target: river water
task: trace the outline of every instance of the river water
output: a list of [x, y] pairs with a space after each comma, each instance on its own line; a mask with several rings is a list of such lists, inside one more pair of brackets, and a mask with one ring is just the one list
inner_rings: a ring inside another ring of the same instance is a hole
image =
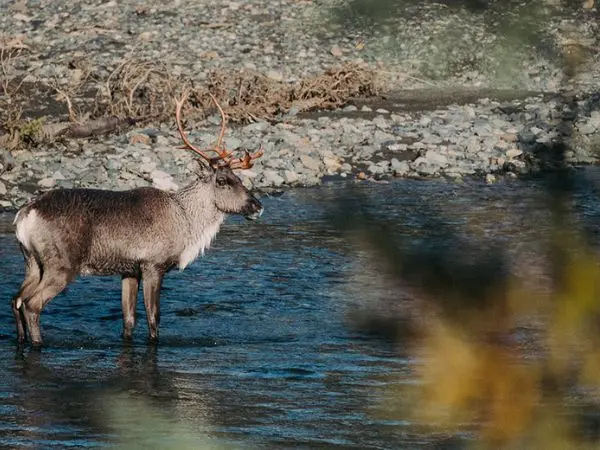
[[[350, 325], [352, 308], [380, 295], [389, 296], [367, 272], [360, 256], [364, 251], [328, 217], [333, 209], [350, 218], [368, 211], [388, 223], [408, 248], [426, 247], [464, 249], [463, 258], [469, 260], [469, 245], [517, 247], [544, 234], [549, 212], [539, 201], [545, 191], [541, 180], [515, 181], [490, 186], [474, 181], [458, 184], [435, 181], [400, 180], [389, 184], [332, 183], [317, 188], [292, 190], [279, 196], [263, 197], [265, 213], [257, 223], [229, 217], [208, 253], [183, 272], [172, 272], [166, 277], [162, 294], [160, 340], [158, 346], [147, 346], [145, 317], [141, 300], [138, 305], [138, 321], [133, 345], [124, 345], [121, 340], [120, 283], [118, 278], [82, 277], [48, 305], [41, 316], [45, 345], [41, 350], [17, 347], [9, 303], [23, 276], [22, 259], [9, 225], [11, 217], [5, 215], [0, 238], [0, 289], [5, 299], [0, 314], [0, 446], [8, 448], [96, 447], [122, 442], [125, 448], [274, 448], [417, 448], [431, 444], [433, 437], [418, 432], [409, 420], [387, 418], [378, 413], [388, 383], [412, 383], [412, 359], [387, 337]], [[592, 183], [581, 188], [575, 196], [580, 216], [592, 230], [600, 217], [600, 205]], [[592, 180], [598, 178], [593, 168], [580, 175]], [[351, 192], [353, 201], [339, 200]], [[453, 236], [439, 230], [455, 229]]]

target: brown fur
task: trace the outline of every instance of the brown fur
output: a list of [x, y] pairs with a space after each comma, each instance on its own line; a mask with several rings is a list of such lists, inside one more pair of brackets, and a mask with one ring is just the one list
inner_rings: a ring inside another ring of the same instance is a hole
[[79, 274], [100, 275], [120, 275], [122, 279], [122, 303], [124, 323], [124, 337], [130, 338], [135, 324], [135, 306], [139, 284], [143, 279], [143, 291], [150, 337], [156, 340], [158, 333], [160, 288], [164, 274], [177, 266], [182, 270], [209, 246], [226, 214], [237, 214], [256, 219], [262, 212], [262, 205], [242, 184], [238, 177], [228, 168], [203, 168], [196, 182], [174, 194], [148, 187], [125, 191], [113, 191], [94, 189], [57, 189], [44, 193], [22, 208], [15, 219], [17, 234], [26, 263], [26, 277], [13, 303], [18, 340], [24, 342], [26, 328], [33, 344], [42, 344], [39, 316], [44, 306], [57, 295]]

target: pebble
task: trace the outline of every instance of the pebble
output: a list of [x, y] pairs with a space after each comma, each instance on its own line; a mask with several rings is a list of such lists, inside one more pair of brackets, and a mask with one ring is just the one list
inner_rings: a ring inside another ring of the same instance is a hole
[[41, 188], [45, 189], [50, 188], [54, 188], [52, 187], [56, 186], [57, 181], [53, 178], [47, 177], [49, 178], [44, 178], [39, 180], [37, 184]]
[[[245, 68], [259, 70], [272, 80], [282, 82], [307, 78], [349, 59], [363, 65], [373, 54], [382, 55], [381, 61], [369, 64], [387, 74], [411, 74], [402, 78], [400, 88], [423, 87], [418, 77], [430, 79], [408, 68], [405, 61], [415, 61], [414, 67], [428, 66], [432, 74], [444, 77], [439, 86], [494, 86], [495, 76], [469, 68], [452, 77], [442, 71], [464, 58], [460, 48], [448, 53], [432, 44], [429, 32], [458, 17], [457, 25], [478, 24], [478, 19], [430, 4], [421, 24], [398, 17], [388, 18], [400, 34], [397, 43], [391, 35], [380, 39], [377, 30], [366, 30], [366, 45], [361, 53], [340, 34], [315, 25], [319, 45], [315, 45], [316, 34], [303, 25], [318, 17], [326, 21], [324, 2], [285, 0], [279, 2], [230, 0], [222, 6], [206, 7], [201, 18], [216, 27], [197, 26], [195, 16], [184, 9], [173, 9], [165, 20], [156, 20], [164, 7], [150, 0], [140, 7], [136, 2], [106, 1], [77, 4], [46, 2], [43, 8], [9, 12], [8, 1], [0, 5], [0, 25], [7, 36], [24, 36], [30, 48], [18, 75], [40, 84], [83, 80], [87, 72], [80, 66], [68, 68], [68, 62], [82, 56], [99, 72], [110, 72], [130, 50], [129, 41], [141, 43], [135, 57], [172, 64], [175, 73], [201, 83], [215, 66], [233, 72]], [[285, 114], [285, 123], [275, 124], [262, 120], [226, 130], [225, 145], [230, 150], [264, 144], [265, 154], [251, 170], [239, 171], [245, 185], [254, 188], [318, 184], [324, 175], [360, 173], [357, 178], [447, 174], [461, 178], [474, 174], [506, 171], [508, 177], [528, 170], [540, 143], [551, 142], [559, 135], [581, 135], [583, 141], [567, 153], [571, 163], [596, 161], [591, 143], [600, 139], [600, 107], [593, 97], [580, 96], [575, 108], [562, 107], [557, 101], [538, 97], [515, 101], [480, 98], [463, 105], [459, 102], [421, 111], [401, 102], [398, 106], [349, 104], [342, 108], [342, 115], [322, 113], [320, 118], [308, 118], [297, 108]], [[190, 183], [198, 164], [190, 151], [176, 149], [181, 141], [172, 123], [133, 128], [126, 133], [97, 137], [83, 146], [78, 140], [10, 152], [0, 147], [0, 171], [6, 199], [16, 206], [31, 196], [24, 186], [36, 182], [41, 189], [82, 183], [103, 188], [134, 187], [152, 184], [170, 190]], [[529, 53], [509, 84], [520, 90], [543, 90], [562, 85], [561, 60], [550, 61]], [[459, 28], [475, 48], [474, 53], [488, 60], [486, 45], [497, 41], [494, 32], [476, 27]], [[220, 116], [212, 113], [209, 121], [190, 123], [193, 141], [202, 147], [213, 143]], [[579, 87], [592, 93], [600, 83], [599, 58], [590, 61], [590, 69], [578, 76]], [[594, 29], [592, 18], [575, 23], [568, 15], [549, 24], [555, 32], [564, 26], [576, 28], [583, 35]], [[259, 12], [267, 17], [280, 17], [286, 21], [286, 33], [281, 32], [281, 20], [256, 21]], [[429, 62], [441, 57], [439, 67], [418, 63]], [[173, 34], [173, 22], [183, 25]], [[46, 48], [54, 48], [53, 55], [46, 55]], [[96, 30], [112, 30], [109, 36]]]
[[302, 162], [303, 166], [313, 171], [317, 171], [319, 170], [321, 165], [319, 161], [309, 155], [303, 154], [301, 155], [300, 156], [300, 161]]

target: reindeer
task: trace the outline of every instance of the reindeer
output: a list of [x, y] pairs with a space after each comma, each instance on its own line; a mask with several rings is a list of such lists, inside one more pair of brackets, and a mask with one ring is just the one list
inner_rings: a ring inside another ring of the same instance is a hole
[[[175, 116], [177, 127], [184, 144], [181, 148], [188, 148], [201, 157], [196, 181], [176, 192], [166, 192], [153, 187], [144, 187], [122, 191], [77, 188], [50, 190], [38, 196], [20, 209], [15, 218], [16, 236], [25, 260], [26, 277], [12, 302], [19, 344], [25, 342], [27, 329], [32, 345], [41, 346], [40, 314], [46, 304], [65, 289], [79, 275], [121, 275], [122, 281], [123, 339], [131, 339], [135, 323], [135, 310], [140, 280], [143, 284], [143, 295], [150, 341], [157, 341], [160, 315], [160, 291], [164, 275], [177, 266], [181, 271], [206, 250], [217, 233], [227, 214], [241, 215], [250, 220], [258, 219], [264, 210], [261, 204], [246, 188], [232, 170], [251, 168], [255, 159], [263, 155], [262, 147], [251, 156], [246, 150], [244, 157], [236, 158], [222, 144], [227, 118], [213, 95], [209, 93], [223, 120], [215, 148], [202, 150], [192, 145], [186, 136], [181, 120], [181, 109], [188, 97], [186, 90], [182, 97], [175, 101]], [[217, 154], [213, 157], [208, 155], [209, 150]]]

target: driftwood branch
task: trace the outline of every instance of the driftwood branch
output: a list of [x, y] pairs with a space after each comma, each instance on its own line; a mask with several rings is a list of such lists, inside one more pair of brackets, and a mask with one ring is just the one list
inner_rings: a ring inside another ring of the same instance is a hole
[[83, 138], [105, 134], [151, 119], [154, 116], [147, 116], [135, 118], [131, 117], [121, 118], [115, 116], [111, 116], [89, 121], [85, 123], [78, 124], [80, 123], [73, 124], [63, 130], [59, 135], [75, 138]]

